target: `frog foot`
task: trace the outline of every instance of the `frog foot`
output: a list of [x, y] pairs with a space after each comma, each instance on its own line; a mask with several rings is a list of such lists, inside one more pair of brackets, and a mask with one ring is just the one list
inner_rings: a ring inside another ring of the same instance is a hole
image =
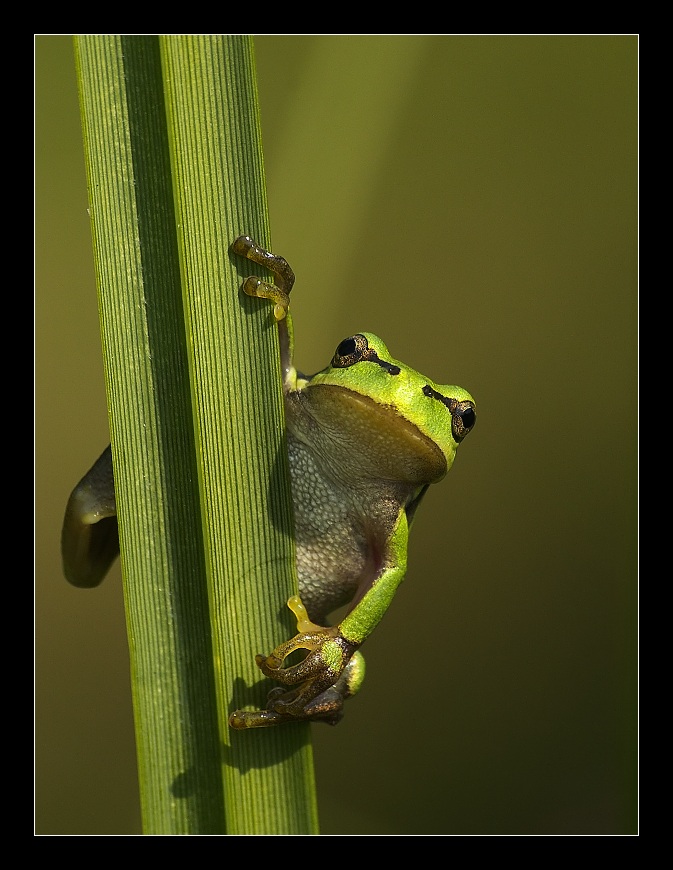
[[[293, 596], [287, 603], [297, 617], [298, 635], [280, 645], [269, 656], [257, 655], [255, 661], [264, 674], [291, 688], [276, 687], [269, 693], [267, 709], [262, 711], [235, 711], [229, 718], [230, 727], [241, 730], [252, 727], [265, 727], [292, 721], [323, 721], [334, 725], [341, 719], [344, 700], [357, 692], [364, 678], [364, 660], [354, 644], [347, 641], [340, 635], [338, 626], [331, 628], [317, 626], [309, 620], [299, 596]], [[282, 666], [285, 659], [296, 650], [307, 650], [308, 654], [301, 662], [286, 668]]]
[[233, 252], [269, 269], [273, 273], [275, 283], [271, 284], [255, 276], [248, 277], [243, 284], [243, 291], [250, 296], [260, 298], [267, 298], [274, 302], [274, 316], [277, 321], [283, 320], [287, 315], [289, 307], [289, 295], [294, 284], [295, 278], [293, 271], [285, 259], [262, 248], [249, 236], [245, 235], [239, 237], [232, 243], [231, 248]]

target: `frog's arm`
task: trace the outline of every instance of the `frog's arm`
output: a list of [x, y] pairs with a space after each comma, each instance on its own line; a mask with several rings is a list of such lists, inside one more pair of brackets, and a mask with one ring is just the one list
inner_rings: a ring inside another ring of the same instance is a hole
[[[383, 568], [377, 578], [339, 625], [328, 629], [311, 623], [298, 595], [289, 599], [288, 605], [297, 618], [298, 635], [279, 646], [268, 656], [257, 655], [256, 661], [263, 673], [291, 689], [276, 688], [268, 695], [267, 711], [236, 711], [230, 715], [229, 724], [234, 729], [262, 727], [300, 720], [320, 720], [334, 725], [341, 719], [344, 700], [358, 691], [364, 679], [364, 660], [358, 649], [380, 621], [392, 601], [396, 590], [406, 573], [408, 534], [409, 527], [406, 512], [401, 511], [389, 542]], [[283, 661], [295, 650], [308, 650], [306, 657], [298, 664], [283, 669]]]
[[293, 345], [294, 341], [292, 320], [289, 310], [290, 296], [295, 280], [294, 272], [285, 259], [262, 248], [249, 236], [245, 235], [237, 238], [231, 246], [233, 252], [269, 269], [274, 274], [274, 285], [254, 276], [250, 276], [243, 282], [243, 290], [249, 296], [269, 299], [274, 302], [274, 316], [277, 321], [284, 392], [288, 392], [297, 388], [297, 373], [293, 364]]
[[69, 582], [78, 587], [95, 587], [102, 581], [119, 552], [119, 545], [111, 451], [109, 445], [90, 470], [74, 489], [67, 504], [62, 531], [61, 545], [64, 574]]

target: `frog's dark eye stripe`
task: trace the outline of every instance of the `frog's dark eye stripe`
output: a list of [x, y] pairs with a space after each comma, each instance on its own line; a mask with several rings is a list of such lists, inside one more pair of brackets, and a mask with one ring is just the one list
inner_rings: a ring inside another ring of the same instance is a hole
[[451, 414], [452, 422], [452, 434], [456, 442], [460, 443], [464, 438], [472, 429], [476, 422], [476, 415], [474, 403], [468, 400], [460, 401], [454, 398], [444, 396], [429, 385], [425, 385], [422, 389], [423, 394], [428, 397], [439, 401], [446, 406]]
[[374, 362], [393, 375], [397, 375], [401, 372], [399, 367], [379, 358], [375, 351], [369, 345], [365, 335], [357, 334], [343, 340], [339, 345], [331, 362], [332, 367], [339, 368], [346, 368], [362, 361]]

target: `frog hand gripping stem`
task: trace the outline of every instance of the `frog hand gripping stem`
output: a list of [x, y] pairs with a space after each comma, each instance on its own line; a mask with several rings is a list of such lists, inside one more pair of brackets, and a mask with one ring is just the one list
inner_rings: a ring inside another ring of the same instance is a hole
[[[344, 700], [358, 691], [364, 678], [364, 660], [358, 649], [384, 615], [406, 571], [408, 534], [415, 512], [429, 485], [442, 479], [453, 463], [457, 446], [475, 425], [475, 400], [461, 387], [438, 385], [392, 357], [384, 343], [372, 333], [358, 333], [341, 341], [328, 368], [310, 377], [298, 373], [293, 364], [293, 331], [288, 309], [294, 274], [285, 260], [259, 247], [249, 236], [240, 236], [232, 245], [233, 252], [269, 269], [274, 274], [274, 284], [249, 276], [242, 286], [247, 295], [272, 300], [279, 331], [290, 473], [295, 521], [299, 594], [287, 602], [297, 620], [297, 636], [279, 645], [269, 656], [255, 656], [261, 672], [282, 684], [270, 692], [266, 711], [233, 711], [228, 724], [238, 730], [306, 720], [336, 724], [342, 717]], [[327, 627], [313, 623], [308, 614], [322, 622], [331, 611], [350, 602], [350, 610], [337, 626]], [[298, 649], [307, 653], [301, 662], [283, 668], [284, 660]]]

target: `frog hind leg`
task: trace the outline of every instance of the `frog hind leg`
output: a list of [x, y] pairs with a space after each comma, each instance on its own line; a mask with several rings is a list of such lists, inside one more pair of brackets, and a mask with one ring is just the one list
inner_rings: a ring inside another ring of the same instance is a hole
[[358, 692], [364, 679], [365, 673], [365, 661], [363, 656], [360, 652], [356, 651], [336, 683], [316, 698], [305, 707], [305, 713], [307, 718], [313, 721], [322, 721], [331, 725], [337, 725], [343, 716], [343, 705], [345, 700]]
[[99, 585], [119, 553], [119, 544], [113, 472], [110, 447], [108, 447], [71, 493], [65, 512], [61, 540], [62, 563], [65, 577], [72, 585], [83, 588], [90, 588]]
[[[280, 645], [268, 656], [256, 655], [256, 663], [264, 674], [283, 684], [269, 692], [266, 710], [247, 711], [235, 710], [229, 717], [229, 727], [238, 730], [271, 726], [294, 721], [320, 721], [335, 725], [341, 720], [344, 700], [358, 692], [365, 677], [364, 658], [357, 648], [358, 644], [350, 643], [341, 636], [337, 626], [329, 628], [317, 625], [311, 621], [300, 597], [296, 595], [287, 600], [288, 605], [296, 617], [298, 634]], [[283, 668], [284, 659], [299, 650], [308, 650], [308, 655], [296, 664]]]
[[279, 686], [270, 691], [267, 700], [267, 710], [247, 711], [236, 710], [229, 718], [230, 727], [236, 730], [251, 728], [267, 727], [296, 721], [314, 721], [336, 726], [343, 716], [343, 707], [345, 700], [358, 692], [365, 677], [365, 661], [360, 651], [355, 651], [338, 680], [315, 697], [304, 704], [303, 700], [307, 686], [303, 684], [289, 691]]

